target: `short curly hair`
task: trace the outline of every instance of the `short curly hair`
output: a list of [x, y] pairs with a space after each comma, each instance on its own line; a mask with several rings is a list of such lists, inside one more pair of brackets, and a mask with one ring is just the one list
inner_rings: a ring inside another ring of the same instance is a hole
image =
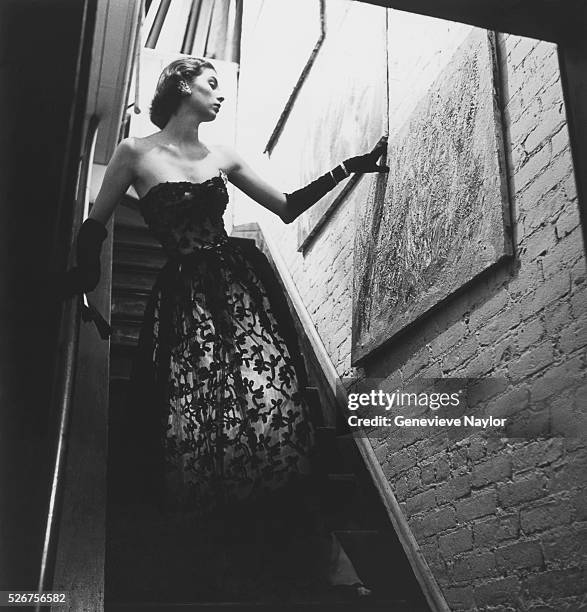
[[189, 82], [207, 68], [215, 70], [215, 66], [206, 59], [195, 57], [186, 57], [172, 62], [161, 72], [150, 108], [150, 118], [153, 124], [163, 129], [171, 117], [177, 110], [185, 94], [180, 89], [181, 81]]

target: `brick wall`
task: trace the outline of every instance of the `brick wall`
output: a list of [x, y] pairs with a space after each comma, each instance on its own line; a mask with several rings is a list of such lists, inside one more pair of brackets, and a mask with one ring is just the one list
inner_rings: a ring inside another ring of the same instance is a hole
[[391, 387], [421, 376], [492, 377], [496, 383], [475, 389], [475, 410], [506, 417], [519, 424], [521, 437], [504, 439], [478, 434], [453, 442], [445, 436], [423, 437], [421, 433], [389, 430], [387, 436], [377, 439], [376, 453], [431, 568], [452, 609], [578, 611], [585, 582], [580, 563], [587, 539], [585, 418], [581, 413], [586, 401], [587, 298], [583, 244], [555, 45], [499, 34], [507, 160], [514, 226], [515, 258], [488, 273], [358, 372], [350, 367], [354, 209], [365, 198], [370, 185], [365, 179], [335, 214], [304, 255], [296, 252], [295, 229], [265, 215], [261, 225], [281, 246], [292, 275], [339, 374], [384, 378]]

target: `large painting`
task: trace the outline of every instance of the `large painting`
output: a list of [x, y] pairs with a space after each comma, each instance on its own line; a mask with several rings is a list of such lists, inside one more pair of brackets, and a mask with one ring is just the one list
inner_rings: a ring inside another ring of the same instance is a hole
[[417, 321], [481, 273], [511, 253], [508, 225], [509, 213], [503, 156], [500, 113], [496, 92], [494, 36], [483, 30], [473, 29], [422, 95], [401, 126], [394, 130], [393, 115], [390, 115], [390, 137], [388, 151], [389, 176], [375, 181], [371, 196], [358, 213], [355, 252], [353, 311], [353, 340], [352, 361], [354, 366]]

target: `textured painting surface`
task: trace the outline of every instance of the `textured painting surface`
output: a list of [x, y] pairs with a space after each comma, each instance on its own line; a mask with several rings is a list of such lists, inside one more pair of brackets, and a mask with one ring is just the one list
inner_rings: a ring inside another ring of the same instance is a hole
[[390, 115], [390, 139], [388, 151], [389, 176], [380, 181], [359, 213], [355, 251], [353, 311], [353, 364], [357, 363], [371, 352], [396, 335], [480, 273], [509, 253], [509, 241], [507, 235], [507, 195], [502, 168], [501, 130], [494, 81], [495, 61], [491, 33], [474, 29], [459, 47], [420, 100], [403, 126], [395, 131]]
[[[386, 20], [385, 9], [356, 2], [327, 3], [326, 26], [326, 37], [306, 80], [303, 85], [280, 138], [271, 156], [271, 165], [282, 169], [283, 177], [290, 177], [292, 190], [305, 185], [349, 157], [370, 151], [387, 128], [386, 113], [387, 96], [386, 85]], [[327, 213], [347, 181], [343, 182], [298, 219], [298, 244], [302, 245], [311, 232]], [[291, 163], [292, 158], [296, 160], [295, 165]]]

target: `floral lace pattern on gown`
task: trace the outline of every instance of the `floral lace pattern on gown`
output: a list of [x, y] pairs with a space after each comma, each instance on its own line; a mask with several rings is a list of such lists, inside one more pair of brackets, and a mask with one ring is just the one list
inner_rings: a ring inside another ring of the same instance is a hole
[[255, 499], [309, 474], [314, 435], [308, 408], [300, 389], [306, 382], [288, 312], [267, 260], [261, 252], [227, 236], [222, 217], [228, 202], [226, 176], [222, 173], [202, 183], [174, 182], [156, 184], [140, 201], [140, 209], [147, 224], [170, 258], [155, 283], [146, 311], [138, 349], [153, 370], [154, 386], [146, 391], [162, 433], [163, 487], [166, 506], [203, 514], [221, 506]]

